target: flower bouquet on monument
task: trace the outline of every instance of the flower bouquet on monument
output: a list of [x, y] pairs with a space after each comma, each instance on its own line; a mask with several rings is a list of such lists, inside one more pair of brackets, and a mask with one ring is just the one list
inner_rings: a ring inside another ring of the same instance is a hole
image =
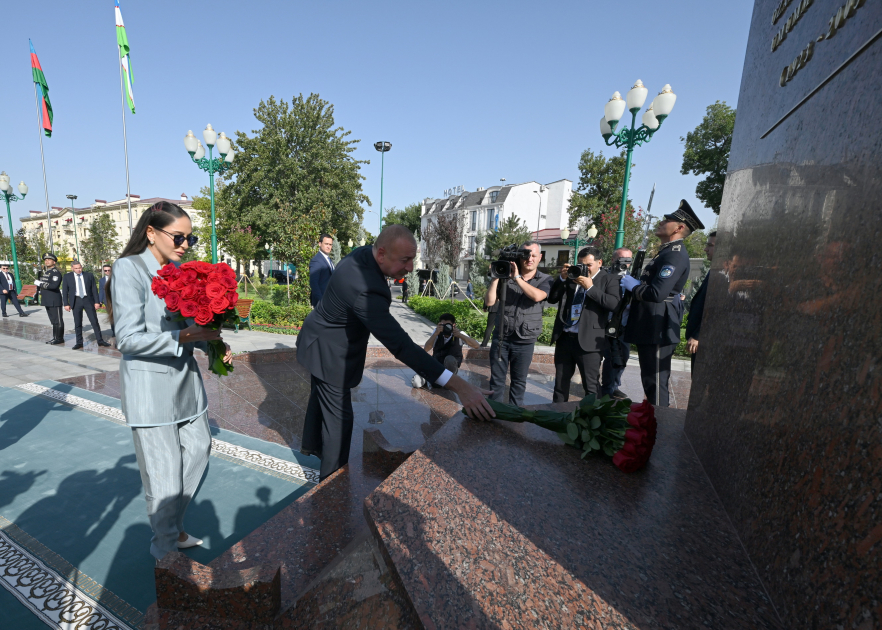
[[[221, 328], [225, 323], [236, 324], [238, 317], [235, 306], [239, 298], [237, 291], [238, 287], [234, 270], [225, 263], [213, 264], [201, 261], [188, 261], [179, 267], [172, 263], [167, 264], [159, 270], [153, 280], [151, 288], [156, 296], [164, 300], [168, 311], [178, 314], [180, 320], [193, 319], [197, 325], [214, 330]], [[234, 367], [223, 362], [226, 351], [224, 342], [220, 340], [208, 341], [208, 361], [210, 371], [221, 376], [226, 375], [233, 371]]]
[[598, 399], [593, 394], [582, 399], [577, 408], [570, 412], [558, 412], [547, 410], [529, 410], [487, 399], [496, 415], [496, 419], [513, 422], [529, 422], [557, 433], [565, 443], [580, 449], [582, 459], [591, 453], [602, 453], [611, 458], [614, 465], [624, 472], [633, 472], [645, 466], [651, 455], [656, 439], [657, 426], [653, 406], [647, 401], [632, 404], [630, 400], [616, 400], [608, 396]]

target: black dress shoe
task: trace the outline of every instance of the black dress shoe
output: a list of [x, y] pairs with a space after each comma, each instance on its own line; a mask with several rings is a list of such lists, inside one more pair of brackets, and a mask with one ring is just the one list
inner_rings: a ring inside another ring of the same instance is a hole
[[28, 314], [24, 313], [20, 313], [19, 316], [22, 317], [28, 317]]
[[5, 313], [4, 314], [3, 312], [2, 317], [9, 317], [9, 315]]
[[624, 392], [618, 389], [613, 392], [612, 397], [612, 398], [622, 400], [622, 399], [626, 399], [629, 397]]
[[78, 350], [83, 348], [83, 344], [81, 343], [77, 343], [70, 349], [74, 350]]
[[111, 344], [103, 340], [99, 340], [97, 343], [98, 346], [103, 347], [111, 347]]
[[64, 340], [62, 339], [53, 339], [51, 340], [46, 342], [46, 344], [51, 345], [55, 345], [64, 344]]

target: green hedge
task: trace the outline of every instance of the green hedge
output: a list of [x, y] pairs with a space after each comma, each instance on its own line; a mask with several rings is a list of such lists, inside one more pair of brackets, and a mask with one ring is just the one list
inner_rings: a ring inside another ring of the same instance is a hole
[[[487, 313], [479, 313], [465, 301], [452, 302], [430, 297], [414, 297], [409, 299], [408, 304], [414, 311], [435, 323], [439, 320], [440, 315], [447, 313], [453, 314], [456, 318], [457, 326], [467, 334], [475, 339], [482, 340], [487, 327]], [[554, 316], [545, 316], [543, 320], [543, 329], [538, 339], [539, 344], [550, 345], [554, 320]]]
[[277, 305], [265, 300], [255, 300], [252, 305], [251, 316], [253, 323], [260, 325], [266, 325], [295, 326], [300, 327], [308, 314], [312, 311], [312, 307], [308, 305], [296, 304], [289, 306]]

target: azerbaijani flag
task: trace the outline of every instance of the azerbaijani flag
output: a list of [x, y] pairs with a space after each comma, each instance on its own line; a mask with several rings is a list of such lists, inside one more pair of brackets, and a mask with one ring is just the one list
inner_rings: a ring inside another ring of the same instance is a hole
[[31, 40], [29, 40], [32, 69], [32, 75], [34, 83], [38, 86], [42, 96], [42, 125], [46, 136], [51, 137], [52, 131], [53, 111], [49, 96], [49, 88], [47, 82]]
[[115, 0], [115, 7], [116, 29], [120, 55], [120, 61], [123, 73], [123, 79], [125, 87], [127, 104], [132, 113], [135, 114], [135, 106], [133, 94], [133, 80], [130, 61], [130, 49], [124, 24], [119, 5], [119, 0]]

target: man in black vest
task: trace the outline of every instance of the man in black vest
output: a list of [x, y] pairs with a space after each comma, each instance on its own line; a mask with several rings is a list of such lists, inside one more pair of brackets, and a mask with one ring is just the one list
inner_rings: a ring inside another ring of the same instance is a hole
[[[598, 379], [602, 352], [607, 344], [605, 332], [610, 313], [615, 309], [620, 300], [619, 276], [609, 274], [601, 269], [603, 262], [597, 247], [587, 247], [578, 252], [577, 261], [588, 272], [583, 274], [581, 269], [575, 266], [566, 267], [552, 285], [547, 300], [549, 304], [560, 303], [552, 334], [552, 342], [556, 344], [554, 360], [556, 370], [553, 397], [553, 402], [568, 402], [571, 379], [578, 366], [585, 395], [598, 394]], [[579, 273], [575, 278], [570, 277], [572, 269]]]
[[510, 383], [509, 404], [523, 407], [523, 398], [526, 387], [526, 380], [532, 358], [535, 343], [542, 331], [542, 310], [553, 280], [552, 276], [538, 271], [541, 252], [539, 242], [527, 241], [521, 248], [530, 254], [527, 258], [517, 263], [511, 263], [511, 276], [503, 281], [495, 277], [489, 285], [485, 300], [486, 306], [491, 307], [498, 302], [502, 282], [508, 283], [505, 303], [500, 307], [504, 309], [503, 330], [498, 327], [494, 330], [490, 353], [491, 367], [490, 387], [493, 391], [493, 400], [503, 402], [506, 377], [510, 367]]
[[97, 310], [100, 305], [93, 273], [83, 272], [82, 265], [79, 261], [74, 261], [71, 265], [72, 271], [66, 274], [63, 279], [62, 290], [62, 298], [65, 310], [73, 313], [75, 325], [76, 342], [72, 349], [77, 350], [83, 348], [83, 311], [85, 310], [96, 337], [97, 344], [102, 347], [111, 347], [103, 338], [97, 316]]
[[56, 268], [57, 258], [53, 253], [44, 253], [43, 260], [45, 271], [35, 283], [39, 287], [41, 304], [45, 307], [53, 329], [53, 338], [45, 343], [52, 345], [64, 344], [64, 327], [62, 313], [63, 304], [60, 289], [62, 281], [62, 273]]
[[450, 313], [444, 313], [440, 317], [436, 328], [424, 347], [425, 352], [432, 352], [432, 356], [448, 370], [456, 374], [463, 360], [463, 351], [462, 346], [464, 342], [472, 348], [479, 348], [478, 342], [459, 330], [456, 326], [456, 320], [454, 315]]
[[669, 381], [672, 355], [680, 339], [680, 326], [683, 315], [683, 303], [680, 295], [688, 279], [690, 267], [689, 258], [683, 240], [696, 230], [705, 228], [687, 202], [681, 199], [680, 205], [674, 213], [664, 215], [655, 232], [662, 245], [654, 259], [645, 267], [639, 281], [628, 274], [621, 279], [621, 286], [626, 290], [633, 291], [633, 295], [628, 322], [624, 334], [624, 342], [637, 345], [641, 376], [645, 396], [655, 406], [669, 407]]
[[371, 333], [400, 361], [425, 378], [456, 393], [469, 417], [486, 420], [495, 416], [484, 396], [492, 393], [480, 389], [448, 371], [413, 342], [390, 312], [391, 294], [385, 277], [400, 278], [412, 271], [417, 245], [412, 232], [403, 225], [389, 225], [384, 228], [373, 245], [358, 248], [340, 262], [316, 308], [307, 316], [297, 340], [297, 361], [311, 372], [311, 393], [304, 422], [301, 452], [321, 456], [320, 478], [325, 479], [348, 462], [354, 417], [350, 390], [362, 380], [368, 341]]

